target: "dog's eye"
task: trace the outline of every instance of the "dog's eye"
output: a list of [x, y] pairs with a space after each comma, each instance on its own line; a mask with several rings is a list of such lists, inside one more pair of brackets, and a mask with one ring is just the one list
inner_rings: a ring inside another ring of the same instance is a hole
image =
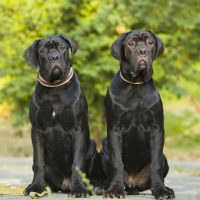
[[149, 40], [147, 41], [148, 45], [153, 45], [153, 41]]
[[40, 50], [41, 55], [42, 54], [46, 54], [48, 51], [49, 50], [45, 47], [41, 49]]
[[66, 50], [65, 49], [65, 46], [59, 46], [59, 50], [62, 51]]
[[133, 46], [135, 45], [135, 41], [131, 40], [133, 41], [129, 41], [128, 44], [128, 45]]

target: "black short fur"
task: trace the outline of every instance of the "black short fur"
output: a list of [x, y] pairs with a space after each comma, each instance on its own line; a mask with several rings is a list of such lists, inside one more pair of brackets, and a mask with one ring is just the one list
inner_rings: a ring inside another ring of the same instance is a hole
[[[44, 191], [45, 186], [49, 185], [53, 191], [71, 192], [76, 197], [84, 197], [88, 196], [89, 192], [77, 172], [76, 167], [79, 167], [82, 171], [87, 173], [87, 177], [90, 169], [90, 163], [92, 156], [96, 154], [96, 144], [94, 141], [90, 141], [88, 123], [87, 102], [84, 94], [80, 86], [80, 83], [75, 73], [69, 82], [61, 86], [53, 88], [43, 86], [39, 81], [37, 84], [30, 105], [30, 121], [32, 125], [32, 134], [31, 132], [33, 148], [33, 167], [34, 177], [32, 182], [24, 191], [25, 195], [28, 195], [32, 191], [40, 193]], [[40, 40], [36, 40], [25, 52], [25, 59], [30, 65], [38, 69], [41, 76], [50, 84], [63, 79], [69, 72], [71, 65], [71, 60], [69, 54], [69, 49], [73, 57], [77, 49], [76, 45], [71, 39], [58, 35], [53, 35]]]
[[164, 179], [168, 172], [168, 163], [163, 153], [164, 137], [164, 122], [162, 101], [152, 78], [153, 71], [152, 67], [152, 63], [154, 59], [163, 53], [164, 49], [163, 44], [159, 38], [149, 31], [135, 30], [121, 35], [113, 44], [111, 48], [111, 53], [120, 63], [120, 71], [116, 74], [112, 80], [106, 96], [105, 102], [107, 125], [107, 140], [104, 141], [102, 153], [107, 156], [102, 156], [102, 163], [107, 163], [105, 168], [105, 173], [109, 175], [110, 184], [104, 195], [106, 197], [117, 197], [124, 196], [124, 186], [127, 194], [138, 194], [138, 192], [151, 189], [153, 195], [158, 199], [174, 198], [174, 193], [172, 189], [168, 188], [164, 185]]

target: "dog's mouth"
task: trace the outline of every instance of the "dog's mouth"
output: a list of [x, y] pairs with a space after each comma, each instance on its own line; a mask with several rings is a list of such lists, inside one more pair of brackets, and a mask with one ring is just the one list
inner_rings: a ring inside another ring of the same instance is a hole
[[130, 69], [130, 74], [132, 78], [135, 78], [141, 75], [146, 72], [148, 68], [147, 65], [146, 61], [145, 60], [141, 60], [137, 62], [136, 66], [134, 66], [134, 67], [131, 71]]
[[139, 63], [137, 71], [141, 72], [142, 71], [146, 70], [147, 68], [147, 64], [144, 60], [140, 60], [142, 61], [139, 61]]
[[149, 67], [149, 63], [145, 60], [142, 59], [141, 61], [140, 59], [134, 67], [136, 67], [128, 72], [126, 72], [124, 71], [128, 79], [133, 82], [143, 81], [145, 82], [149, 80], [150, 78], [151, 80], [152, 74], [152, 69], [150, 65]]
[[60, 69], [58, 66], [55, 66], [52, 71], [52, 74], [56, 75], [60, 73], [61, 70]]
[[153, 74], [152, 67], [148, 65], [146, 61], [142, 60], [139, 62], [137, 73], [138, 80], [139, 79], [145, 82], [152, 78], [152, 72]]
[[60, 67], [56, 65], [52, 70], [50, 74], [50, 81], [49, 79], [50, 83], [60, 80], [62, 80], [63, 74], [63, 73]]

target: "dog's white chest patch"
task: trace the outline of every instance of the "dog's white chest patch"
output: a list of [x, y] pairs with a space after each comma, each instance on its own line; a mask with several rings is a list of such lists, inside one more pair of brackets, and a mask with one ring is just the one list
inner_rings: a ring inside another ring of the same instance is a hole
[[52, 113], [52, 118], [55, 119], [56, 113], [54, 109]]

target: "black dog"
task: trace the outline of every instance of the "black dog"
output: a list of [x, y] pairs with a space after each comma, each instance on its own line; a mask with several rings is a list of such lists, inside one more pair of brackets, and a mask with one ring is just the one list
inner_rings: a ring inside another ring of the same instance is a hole
[[33, 167], [34, 177], [32, 183], [25, 189], [24, 194], [27, 195], [32, 191], [40, 193], [44, 191], [45, 186], [49, 185], [53, 191], [71, 192], [76, 197], [86, 197], [89, 193], [85, 185], [82, 181], [77, 171], [77, 167], [84, 172], [88, 172], [88, 169], [92, 167], [88, 164], [90, 158], [96, 150], [95, 141], [91, 142], [89, 138], [88, 118], [87, 109], [87, 102], [76, 75], [71, 68], [71, 63], [68, 50], [70, 49], [73, 57], [77, 49], [76, 44], [70, 39], [63, 36], [53, 35], [40, 40], [36, 40], [25, 52], [25, 60], [32, 66], [38, 69], [38, 82], [30, 106], [30, 119], [32, 126], [32, 131], [33, 157]]
[[107, 139], [103, 144], [104, 163], [107, 163], [107, 174], [111, 174], [110, 179], [110, 185], [104, 195], [106, 197], [117, 197], [124, 196], [124, 187], [128, 194], [136, 194], [140, 191], [151, 189], [152, 193], [156, 198], [161, 199], [174, 198], [174, 193], [172, 189], [165, 187], [164, 180], [168, 172], [168, 163], [163, 153], [164, 137], [164, 127], [163, 108], [161, 99], [152, 79], [152, 63], [155, 58], [162, 54], [164, 49], [163, 44], [159, 38], [149, 31], [137, 30], [122, 34], [113, 44], [111, 48], [111, 55], [120, 62], [120, 71], [114, 77], [108, 90], [105, 102], [108, 134]]

